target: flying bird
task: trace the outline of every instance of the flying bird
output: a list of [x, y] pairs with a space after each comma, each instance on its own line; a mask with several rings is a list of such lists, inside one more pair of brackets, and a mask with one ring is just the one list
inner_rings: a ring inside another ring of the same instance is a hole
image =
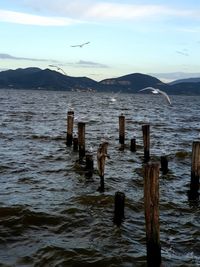
[[81, 48], [86, 45], [90, 43], [91, 42], [86, 42], [84, 43], [75, 45], [71, 45], [71, 47], [80, 47]]
[[55, 68], [60, 71], [64, 73], [63, 74], [67, 76], [66, 72], [60, 67], [55, 65], [49, 65], [49, 67], [51, 67]]
[[159, 89], [151, 87], [147, 87], [138, 91], [152, 90], [150, 91], [154, 94], [161, 94], [166, 98], [167, 102], [171, 105], [171, 101], [168, 95], [163, 91], [162, 91]]
[[117, 101], [117, 98], [121, 91], [120, 91], [116, 93], [111, 96], [110, 101], [113, 102]]

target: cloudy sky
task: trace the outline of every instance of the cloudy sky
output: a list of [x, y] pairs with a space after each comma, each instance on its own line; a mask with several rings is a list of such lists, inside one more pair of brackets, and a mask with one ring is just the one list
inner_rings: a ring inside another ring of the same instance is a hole
[[[200, 1], [196, 0], [151, 0], [75, 0], [71, 1], [65, 0], [0, 0], [0, 32], [1, 36], [0, 49], [0, 70], [30, 67], [53, 68], [48, 65], [58, 66], [71, 76], [86, 76], [96, 80], [101, 80], [105, 78], [116, 77], [137, 72], [153, 75], [164, 80], [172, 80], [184, 77], [200, 77]], [[91, 42], [81, 48], [71, 46]]]

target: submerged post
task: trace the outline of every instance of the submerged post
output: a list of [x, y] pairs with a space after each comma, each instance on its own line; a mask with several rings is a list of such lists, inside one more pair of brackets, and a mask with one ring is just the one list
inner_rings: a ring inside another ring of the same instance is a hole
[[85, 123], [83, 122], [78, 122], [78, 138], [79, 154], [79, 162], [82, 162], [84, 157], [85, 157]]
[[200, 168], [200, 142], [198, 141], [194, 141], [192, 147], [192, 158], [191, 175], [191, 180], [190, 184], [189, 199], [192, 200], [197, 200], [199, 197], [199, 192], [198, 194], [199, 186]]
[[74, 111], [70, 110], [69, 112], [68, 110], [67, 117], [67, 130], [66, 145], [68, 146], [72, 146], [73, 136], [73, 131], [74, 115]]
[[144, 162], [148, 162], [150, 158], [150, 125], [148, 124], [144, 125], [142, 125], [143, 138], [144, 150]]
[[73, 151], [78, 151], [78, 137], [75, 135], [73, 138]]
[[92, 178], [93, 174], [94, 167], [93, 158], [93, 154], [91, 153], [87, 153], [86, 156], [86, 164], [85, 171], [86, 169], [85, 176], [88, 178]]
[[119, 143], [122, 145], [126, 144], [125, 143], [125, 117], [122, 113], [119, 117]]
[[124, 218], [124, 212], [125, 198], [125, 194], [122, 192], [116, 192], [115, 194], [115, 198], [114, 215], [114, 220], [113, 218], [114, 223], [118, 226], [120, 226], [120, 225]]
[[161, 253], [160, 238], [159, 215], [159, 165], [158, 163], [155, 163], [151, 164], [146, 164], [144, 168], [144, 205], [145, 211], [146, 233], [147, 256], [147, 266], [150, 267], [160, 267], [161, 263]]
[[131, 152], [136, 152], [136, 140], [137, 139], [133, 138], [131, 140], [130, 148]]
[[161, 156], [160, 160], [161, 162], [161, 170], [163, 174], [164, 175], [168, 173], [168, 160], [166, 156]]
[[98, 170], [100, 178], [100, 185], [99, 190], [100, 192], [104, 192], [104, 176], [105, 166], [105, 162], [106, 158], [108, 158], [109, 157], [107, 153], [108, 142], [103, 142], [105, 143], [100, 144], [98, 149], [97, 152], [97, 162]]

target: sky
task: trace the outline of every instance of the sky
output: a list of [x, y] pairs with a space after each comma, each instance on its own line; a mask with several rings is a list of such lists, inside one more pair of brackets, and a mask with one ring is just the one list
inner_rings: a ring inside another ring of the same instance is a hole
[[[60, 67], [66, 75], [78, 77], [86, 76], [97, 81], [121, 76], [133, 73], [140, 73], [149, 74], [166, 82], [189, 77], [200, 77], [200, 0], [152, 0], [75, 0], [71, 1], [65, 0], [0, 0], [0, 71], [4, 70], [31, 67], [48, 68], [59, 71]], [[76, 47], [76, 45], [85, 43], [90, 42], [82, 47]]]

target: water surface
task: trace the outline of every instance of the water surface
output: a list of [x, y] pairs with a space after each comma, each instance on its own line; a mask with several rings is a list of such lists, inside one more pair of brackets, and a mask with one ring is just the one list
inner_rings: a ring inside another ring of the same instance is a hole
[[[200, 266], [200, 211], [198, 205], [190, 205], [187, 195], [190, 179], [192, 142], [200, 139], [200, 96], [171, 96], [172, 106], [167, 105], [161, 95], [151, 95], [119, 94], [116, 101], [111, 101], [112, 94], [9, 90], [1, 90], [0, 103], [0, 182], [0, 266], [78, 266], [113, 267], [146, 266], [146, 253], [143, 198], [143, 176], [142, 172], [143, 160], [142, 135], [141, 126], [146, 123], [150, 123], [151, 139], [151, 156], [153, 160], [159, 160], [161, 155], [168, 155], [170, 172], [164, 176], [160, 172], [160, 235], [162, 251], [162, 258], [164, 266]], [[105, 176], [105, 192], [100, 194], [97, 190], [100, 183], [98, 173], [94, 174], [93, 179], [89, 180], [74, 167], [79, 154], [66, 146], [66, 113], [72, 105], [75, 113], [75, 133], [77, 129], [77, 122], [83, 119], [86, 123], [86, 149], [93, 148], [94, 154], [94, 164], [96, 170], [96, 151], [102, 139], [106, 136], [109, 140], [108, 152], [110, 156], [106, 163]], [[123, 191], [126, 196], [125, 219], [120, 228], [113, 224], [114, 197], [115, 191]], [[118, 117], [122, 112], [126, 117], [126, 149], [121, 152], [118, 139]], [[130, 138], [135, 137], [137, 142], [137, 153], [132, 153], [129, 149]]]

